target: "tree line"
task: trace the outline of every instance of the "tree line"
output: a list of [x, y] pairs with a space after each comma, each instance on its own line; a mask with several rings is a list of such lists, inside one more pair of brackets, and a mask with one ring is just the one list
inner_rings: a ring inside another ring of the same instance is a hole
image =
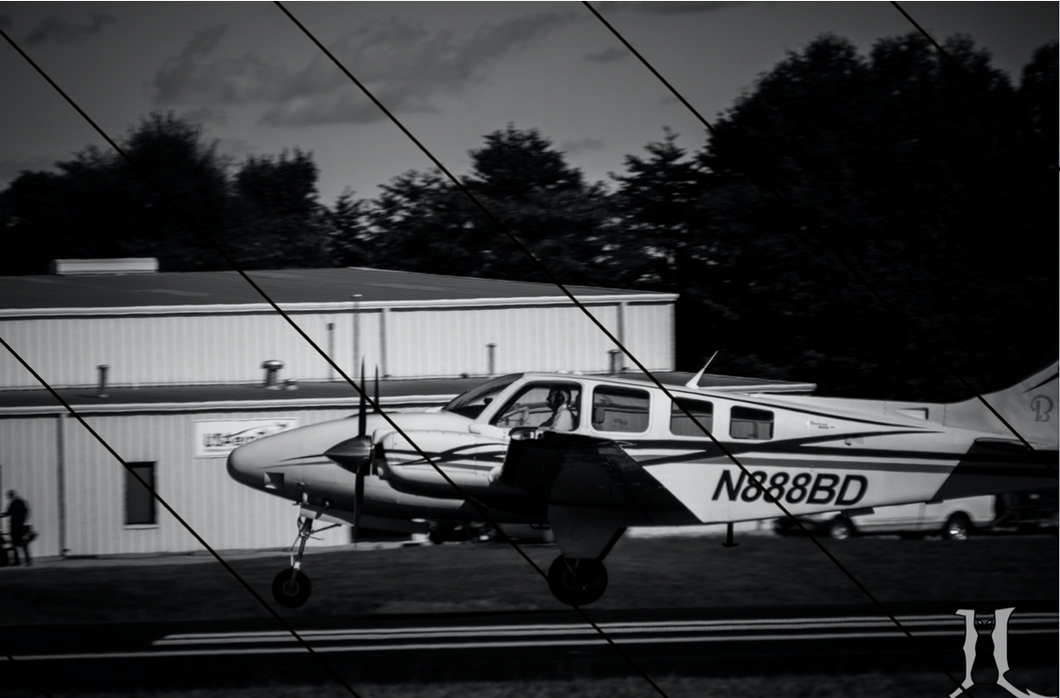
[[165, 271], [225, 269], [211, 239], [246, 269], [360, 266], [533, 281], [547, 280], [498, 226], [509, 232], [563, 283], [677, 292], [678, 366], [693, 371], [702, 357], [723, 350], [712, 371], [817, 381], [833, 393], [952, 400], [969, 392], [953, 375], [972, 376], [975, 389], [994, 389], [1057, 357], [1057, 44], [1036, 49], [1016, 83], [991, 64], [990, 54], [963, 35], [946, 40], [947, 60], [916, 33], [878, 41], [865, 56], [845, 39], [826, 34], [778, 63], [717, 118], [701, 147], [688, 150], [670, 130], [626, 161], [608, 182], [589, 182], [539, 130], [508, 127], [486, 135], [461, 182], [490, 212], [489, 218], [438, 171], [410, 171], [383, 185], [376, 199], [360, 199], [347, 190], [329, 207], [317, 200], [318, 171], [311, 154], [295, 149], [234, 164], [220, 155], [201, 127], [168, 114], [152, 114], [130, 129], [121, 143], [135, 167], [116, 154], [88, 147], [50, 172], [23, 172], [0, 195], [1, 274], [42, 274], [54, 257], [155, 256]]

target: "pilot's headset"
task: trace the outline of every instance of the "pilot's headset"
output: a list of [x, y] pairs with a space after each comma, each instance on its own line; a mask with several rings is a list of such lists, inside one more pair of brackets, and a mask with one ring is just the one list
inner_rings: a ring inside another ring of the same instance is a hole
[[551, 389], [553, 393], [562, 398], [562, 404], [570, 407], [572, 398], [570, 389], [565, 387], [555, 387]]

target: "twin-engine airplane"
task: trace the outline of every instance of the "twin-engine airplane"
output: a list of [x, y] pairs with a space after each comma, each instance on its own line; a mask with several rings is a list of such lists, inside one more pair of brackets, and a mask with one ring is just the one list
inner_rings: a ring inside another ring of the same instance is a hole
[[757, 388], [696, 388], [700, 375], [683, 387], [667, 387], [674, 399], [654, 384], [624, 378], [526, 372], [494, 378], [429, 412], [368, 415], [362, 400], [358, 416], [296, 429], [240, 446], [227, 459], [230, 476], [247, 486], [300, 503], [298, 551], [272, 584], [276, 601], [288, 607], [303, 605], [310, 593], [310, 582], [300, 568], [305, 544], [315, 521], [354, 524], [380, 529], [419, 530], [425, 520], [482, 521], [550, 526], [561, 552], [547, 573], [551, 591], [561, 603], [580, 606], [597, 600], [608, 585], [604, 559], [627, 527], [716, 524], [775, 518], [786, 509], [792, 516], [841, 510], [862, 513], [879, 506], [1056, 487], [1058, 368], [1056, 363], [1021, 383], [983, 398], [1008, 422], [1008, 427], [977, 398], [948, 405], [828, 398], [781, 392], [813, 390], [813, 384], [764, 385]]

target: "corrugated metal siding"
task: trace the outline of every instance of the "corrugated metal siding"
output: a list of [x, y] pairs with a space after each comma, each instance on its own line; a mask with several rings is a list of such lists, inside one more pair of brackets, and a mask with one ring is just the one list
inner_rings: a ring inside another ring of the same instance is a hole
[[[98, 378], [97, 365], [109, 364], [108, 383], [112, 385], [243, 383], [262, 380], [261, 362], [276, 358], [286, 363], [282, 376], [305, 380], [327, 380], [328, 364], [284, 319], [273, 315], [200, 316], [38, 319], [0, 322], [0, 334], [51, 385], [65, 387], [96, 385]], [[291, 317], [322, 350], [328, 352], [328, 322], [335, 322], [336, 352], [346, 370], [352, 363], [352, 323], [349, 317], [310, 314]], [[39, 387], [35, 379], [12, 357], [5, 352], [0, 357], [0, 384], [6, 387]], [[365, 331], [372, 332], [371, 321], [364, 320]]]
[[[178, 414], [90, 417], [87, 421], [126, 462], [156, 462], [156, 489], [175, 511], [215, 549], [252, 549], [290, 546], [296, 534], [296, 509], [289, 503], [239, 485], [227, 476], [224, 458], [202, 459], [193, 458], [193, 425], [196, 420], [298, 417], [300, 426], [348, 416], [349, 410], [322, 409], [269, 412]], [[195, 551], [203, 548], [170, 513], [158, 505], [156, 526], [125, 526], [124, 517], [126, 470], [80, 424], [69, 420], [66, 427], [68, 550], [72, 555], [85, 555]], [[310, 541], [310, 545], [334, 545], [348, 542], [348, 529], [341, 527], [320, 534], [321, 541]]]
[[[29, 523], [38, 531], [39, 537], [30, 547], [31, 556], [52, 556], [60, 554], [58, 483], [59, 464], [57, 442], [58, 416], [33, 418], [0, 419], [0, 489], [3, 493], [3, 508], [7, 506], [6, 491], [14, 488], [28, 504], [30, 511]], [[5, 536], [9, 520], [4, 519]]]
[[629, 304], [624, 307], [625, 345], [649, 370], [674, 370], [675, 364], [674, 327], [674, 306], [670, 304]]
[[[496, 344], [494, 373], [533, 370], [605, 371], [608, 367], [608, 349], [612, 348], [605, 335], [575, 307], [524, 307], [468, 310], [454, 309], [423, 311], [390, 311], [387, 329], [388, 373], [401, 376], [469, 375], [485, 375], [488, 369], [488, 343]], [[614, 333], [618, 330], [616, 306], [592, 306], [589, 311]]]
[[[263, 379], [262, 361], [276, 359], [285, 362], [281, 377], [305, 381], [338, 380], [337, 375], [314, 349], [281, 317], [273, 314], [208, 315], [0, 320], [0, 334], [54, 387], [90, 387], [98, 383], [97, 365], [107, 364], [109, 385], [256, 383]], [[370, 375], [378, 364], [388, 376], [401, 377], [484, 375], [488, 370], [487, 343], [497, 344], [495, 373], [530, 370], [606, 371], [609, 367], [608, 350], [613, 348], [603, 334], [577, 308], [548, 306], [366, 310], [358, 313], [358, 346]], [[624, 306], [626, 342], [650, 369], [672, 369], [673, 310], [671, 304]], [[359, 372], [354, 354], [354, 323], [351, 312], [338, 313], [305, 313], [290, 316], [325, 353], [332, 349], [339, 366], [353, 377]], [[4, 351], [0, 355], [0, 386], [21, 388], [39, 387], [32, 376]], [[618, 305], [590, 305], [590, 311], [613, 333], [618, 335]], [[334, 323], [333, 343], [329, 343], [328, 323]]]

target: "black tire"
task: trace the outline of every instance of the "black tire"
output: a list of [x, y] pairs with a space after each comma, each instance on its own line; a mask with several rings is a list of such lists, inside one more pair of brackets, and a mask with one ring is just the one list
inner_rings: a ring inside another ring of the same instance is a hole
[[299, 607], [307, 601], [311, 593], [311, 585], [308, 577], [300, 570], [296, 572], [292, 581], [291, 569], [287, 568], [278, 573], [274, 579], [272, 586], [272, 592], [275, 600], [282, 606], [289, 608]]
[[550, 566], [548, 577], [549, 587], [555, 598], [562, 603], [573, 606], [582, 606], [592, 603], [600, 598], [606, 589], [608, 581], [607, 569], [601, 561], [583, 558], [568, 558], [560, 555]]
[[847, 539], [856, 536], [856, 530], [853, 524], [848, 518], [842, 517], [836, 517], [830, 523], [828, 527], [828, 536], [835, 539]]
[[962, 513], [955, 513], [948, 518], [942, 530], [942, 535], [944, 539], [951, 540], [966, 540], [969, 536], [971, 532], [971, 525], [970, 521], [966, 515]]

